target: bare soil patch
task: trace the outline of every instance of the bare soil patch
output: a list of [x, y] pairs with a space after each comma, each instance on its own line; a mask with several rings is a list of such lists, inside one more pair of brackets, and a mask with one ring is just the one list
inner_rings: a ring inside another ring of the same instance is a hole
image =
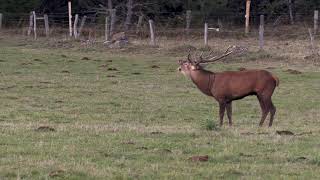
[[48, 126], [41, 126], [36, 129], [35, 130], [35, 131], [40, 132], [52, 132], [57, 131], [53, 128]]
[[205, 162], [209, 160], [209, 156], [207, 155], [202, 155], [198, 156], [193, 156], [188, 159], [192, 161], [195, 162]]

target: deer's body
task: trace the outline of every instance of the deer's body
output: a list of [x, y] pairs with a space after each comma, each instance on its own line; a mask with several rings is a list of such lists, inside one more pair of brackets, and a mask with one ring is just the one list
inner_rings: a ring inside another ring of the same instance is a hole
[[223, 118], [226, 109], [229, 121], [229, 125], [232, 126], [232, 101], [240, 99], [250, 95], [256, 95], [259, 101], [262, 112], [262, 116], [259, 125], [262, 126], [268, 113], [270, 112], [270, 119], [269, 126], [272, 126], [273, 121], [276, 109], [272, 102], [271, 97], [276, 87], [279, 83], [279, 79], [266, 70], [255, 70], [233, 71], [227, 71], [218, 73], [214, 73], [203, 69], [199, 62], [194, 62], [189, 59], [186, 61], [180, 61], [179, 71], [183, 73], [184, 75], [189, 77], [202, 93], [215, 98], [219, 104], [220, 125], [223, 126]]
[[256, 70], [234, 71], [228, 71], [217, 73], [209, 72], [211, 71], [202, 70], [200, 71], [195, 71], [190, 74], [191, 79], [199, 89], [200, 91], [209, 96], [213, 96], [218, 102], [224, 100], [230, 101], [240, 99], [246, 96], [251, 95], [255, 95], [265, 93], [273, 93], [264, 91], [273, 91], [276, 85], [278, 80], [269, 72], [264, 70]]

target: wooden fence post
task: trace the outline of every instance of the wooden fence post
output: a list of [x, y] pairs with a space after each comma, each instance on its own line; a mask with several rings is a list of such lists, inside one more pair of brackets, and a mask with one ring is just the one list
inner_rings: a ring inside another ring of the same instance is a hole
[[248, 34], [249, 33], [249, 29], [250, 15], [250, 8], [251, 0], [247, 0], [246, 3], [246, 12], [245, 19], [246, 17], [245, 26], [245, 34]]
[[45, 14], [44, 15], [45, 29], [46, 37], [49, 37], [50, 32], [49, 29], [49, 21], [48, 16], [49, 15]]
[[116, 19], [116, 9], [112, 9], [111, 11], [111, 15], [110, 30], [110, 35], [112, 36], [114, 32]]
[[207, 46], [208, 46], [208, 23], [206, 22], [204, 26], [204, 45]]
[[312, 50], [312, 54], [315, 55], [316, 53], [316, 51], [314, 41], [314, 36], [312, 32], [311, 28], [308, 28], [310, 39], [311, 46]]
[[223, 29], [223, 25], [220, 18], [218, 18], [218, 23], [217, 21], [219, 29], [221, 32]]
[[152, 21], [150, 18], [149, 22], [150, 32], [150, 37], [151, 39], [150, 44], [153, 46], [157, 45], [155, 43], [154, 25], [153, 19]]
[[289, 14], [291, 26], [292, 25], [294, 24], [293, 12], [291, 11], [293, 11], [292, 8], [293, 10], [292, 5], [292, 0], [288, 0]]
[[109, 33], [110, 33], [109, 18], [110, 17], [106, 16], [105, 21], [105, 41], [109, 41], [110, 37]]
[[142, 25], [143, 19], [143, 15], [140, 15], [138, 20], [136, 32], [137, 34], [139, 32]]
[[316, 10], [314, 12], [314, 33], [316, 34], [318, 30], [318, 26], [319, 16], [319, 12], [320, 11]]
[[0, 13], [0, 29], [2, 29], [2, 23], [3, 15], [4, 14]]
[[33, 25], [34, 35], [34, 39], [37, 39], [37, 27], [36, 20], [37, 20], [35, 11], [32, 11], [33, 17]]
[[187, 10], [186, 17], [186, 30], [187, 34], [189, 34], [191, 21], [191, 13], [192, 11], [191, 10]]
[[68, 2], [68, 9], [69, 23], [69, 35], [71, 38], [73, 33], [72, 30], [72, 15], [71, 12], [72, 14], [71, 9], [72, 11], [71, 7], [72, 9], [71, 5], [72, 5], [70, 0]]
[[29, 26], [27, 35], [30, 36], [32, 31], [33, 25], [33, 12], [30, 12], [29, 22]]
[[79, 16], [77, 13], [75, 16], [74, 24], [73, 28], [75, 40], [76, 39], [78, 38], [78, 27], [77, 29], [78, 25]]
[[260, 19], [259, 34], [259, 44], [260, 50], [263, 50], [264, 42], [264, 15], [260, 15]]
[[78, 35], [80, 38], [82, 31], [82, 30], [84, 26], [85, 22], [87, 18], [87, 16], [83, 16], [83, 18], [82, 18], [79, 30]]

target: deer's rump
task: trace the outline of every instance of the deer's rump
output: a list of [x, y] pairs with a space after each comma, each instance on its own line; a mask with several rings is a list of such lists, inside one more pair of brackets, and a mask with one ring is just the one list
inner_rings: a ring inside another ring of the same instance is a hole
[[251, 95], [255, 95], [261, 93], [272, 93], [269, 95], [272, 95], [274, 88], [280, 83], [277, 77], [273, 75], [269, 72], [265, 70], [247, 70], [245, 71], [227, 71], [215, 74], [216, 76], [214, 84], [214, 90], [213, 95], [218, 98], [221, 96], [224, 96], [220, 98], [226, 98], [231, 100], [240, 99], [246, 96]]

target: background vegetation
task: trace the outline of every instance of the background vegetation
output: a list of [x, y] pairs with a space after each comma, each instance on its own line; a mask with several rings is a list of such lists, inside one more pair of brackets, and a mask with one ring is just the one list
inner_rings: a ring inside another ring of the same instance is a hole
[[[192, 10], [194, 14], [199, 14], [197, 21], [203, 21], [206, 17], [215, 16], [225, 16], [227, 15], [236, 17], [243, 16], [245, 9], [245, 0], [156, 0], [158, 1], [150, 0], [131, 0], [133, 4], [133, 14], [139, 14], [143, 13], [151, 17], [154, 16], [164, 16], [164, 17], [186, 13], [186, 10]], [[40, 13], [67, 13], [67, 0], [4, 0], [0, 2], [0, 12], [5, 13], [27, 13], [33, 10], [35, 10]], [[117, 8], [119, 16], [125, 16], [127, 9], [126, 3], [130, 0], [78, 0], [73, 2], [73, 11], [80, 14], [92, 13], [102, 9], [106, 10], [112, 8]], [[282, 14], [288, 14], [288, 0], [262, 0], [256, 1], [252, 1], [252, 16], [263, 14], [271, 17]], [[292, 0], [294, 15], [301, 14], [307, 15], [313, 13], [313, 10], [320, 8], [320, 1], [316, 0]]]

